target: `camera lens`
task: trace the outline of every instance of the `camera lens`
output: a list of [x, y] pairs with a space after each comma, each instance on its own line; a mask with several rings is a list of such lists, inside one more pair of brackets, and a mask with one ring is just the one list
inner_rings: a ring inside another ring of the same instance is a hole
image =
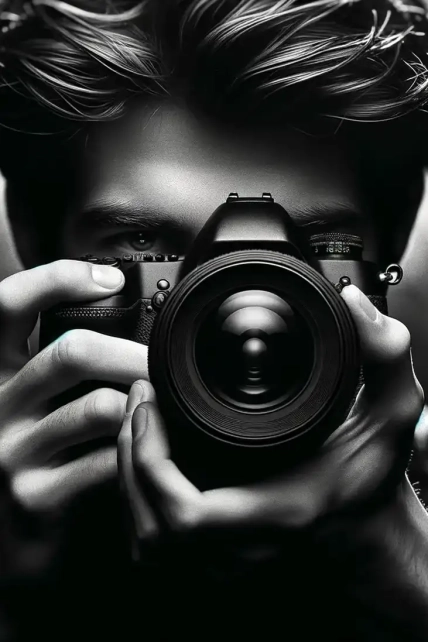
[[344, 419], [355, 394], [360, 370], [357, 333], [347, 306], [330, 282], [311, 267], [295, 257], [271, 251], [254, 249], [233, 252], [211, 259], [190, 272], [171, 293], [154, 327], [149, 348], [149, 374], [157, 392], [158, 402], [165, 419], [173, 425], [202, 432], [223, 442], [248, 447], [265, 447], [292, 441], [305, 435], [316, 440], [334, 430]]
[[302, 316], [278, 294], [265, 290], [243, 290], [230, 295], [209, 311], [201, 323], [195, 339], [195, 360], [201, 379], [211, 393], [228, 406], [254, 411], [271, 409], [290, 400], [301, 391], [307, 382], [313, 367], [314, 357], [313, 341], [308, 327]]

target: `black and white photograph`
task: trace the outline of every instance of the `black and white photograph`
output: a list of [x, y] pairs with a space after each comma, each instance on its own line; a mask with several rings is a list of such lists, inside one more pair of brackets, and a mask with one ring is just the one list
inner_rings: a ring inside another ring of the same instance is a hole
[[428, 367], [428, 0], [0, 0], [0, 642], [179, 642], [231, 641], [428, 642]]

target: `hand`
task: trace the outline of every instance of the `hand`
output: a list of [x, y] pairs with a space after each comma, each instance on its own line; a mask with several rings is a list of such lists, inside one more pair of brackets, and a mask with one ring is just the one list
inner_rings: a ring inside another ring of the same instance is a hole
[[[93, 266], [85, 262], [63, 260], [12, 275], [0, 283], [0, 468], [3, 472], [1, 522], [5, 532], [0, 535], [0, 562], [2, 574], [31, 573], [33, 563], [42, 564], [51, 552], [52, 545], [45, 540], [71, 500], [84, 491], [117, 476], [117, 455], [114, 440], [119, 432], [125, 409], [126, 395], [107, 386], [111, 383], [132, 384], [137, 378], [146, 376], [147, 351], [146, 346], [88, 331], [74, 330], [64, 335], [31, 359], [28, 350], [28, 338], [35, 325], [39, 312], [57, 303], [67, 301], [93, 301], [116, 293], [123, 285], [123, 276], [119, 270], [106, 266]], [[52, 411], [52, 398], [85, 380], [105, 381], [106, 387], [88, 394]], [[65, 453], [70, 447], [108, 436], [112, 437], [112, 447], [87, 448], [87, 455], [65, 460]], [[45, 525], [43, 537], [29, 538], [29, 528], [20, 525], [22, 514], [41, 518]]]
[[237, 550], [250, 555], [258, 551], [248, 551], [248, 534], [256, 529], [282, 533], [313, 530], [319, 525], [331, 524], [352, 513], [361, 519], [388, 504], [404, 482], [415, 426], [423, 407], [423, 394], [412, 367], [409, 333], [403, 324], [380, 313], [355, 286], [347, 286], [342, 293], [358, 329], [362, 353], [365, 383], [347, 419], [330, 437], [316, 454], [278, 477], [250, 486], [217, 489], [201, 492], [181, 473], [171, 459], [165, 430], [157, 408], [153, 389], [148, 382], [142, 380], [134, 384], [128, 397], [127, 410], [119, 440], [119, 471], [132, 513], [136, 534], [141, 550], [155, 544], [171, 546], [171, 542], [201, 541], [207, 534], [224, 530], [239, 534]]

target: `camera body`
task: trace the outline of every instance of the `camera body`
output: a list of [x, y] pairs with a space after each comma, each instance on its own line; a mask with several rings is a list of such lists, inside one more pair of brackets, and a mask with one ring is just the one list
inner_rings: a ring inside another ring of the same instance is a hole
[[172, 255], [141, 253], [135, 253], [117, 257], [98, 257], [87, 255], [79, 259], [89, 262], [119, 267], [125, 273], [126, 281], [124, 289], [118, 294], [89, 304], [68, 306], [62, 305], [43, 313], [40, 334], [40, 345], [45, 346], [65, 332], [74, 328], [87, 329], [149, 345], [150, 336], [153, 325], [167, 298], [179, 281], [184, 258], [177, 255]]
[[259, 478], [306, 456], [342, 423], [362, 382], [357, 333], [348, 310], [339, 293], [341, 280], [345, 277], [362, 290], [382, 312], [386, 313], [386, 282], [379, 278], [379, 267], [363, 259], [363, 243], [359, 237], [338, 232], [315, 235], [305, 240], [285, 210], [268, 193], [259, 198], [241, 198], [233, 192], [208, 220], [187, 256], [139, 253], [113, 257], [81, 257], [87, 261], [117, 266], [124, 271], [126, 282], [120, 294], [89, 304], [61, 305], [42, 313], [40, 337], [41, 348], [72, 328], [84, 328], [149, 345], [149, 372], [170, 437], [174, 459], [195, 482], [205, 488]]

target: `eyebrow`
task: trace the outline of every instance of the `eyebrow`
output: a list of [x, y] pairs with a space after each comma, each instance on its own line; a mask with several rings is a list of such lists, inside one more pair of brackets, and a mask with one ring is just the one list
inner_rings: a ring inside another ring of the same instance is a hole
[[81, 212], [79, 218], [80, 225], [87, 228], [112, 227], [110, 226], [124, 227], [128, 226], [146, 228], [156, 228], [167, 227], [170, 229], [182, 229], [182, 223], [164, 210], [158, 210], [151, 208], [138, 208], [130, 203], [116, 201], [112, 202], [99, 202], [85, 207]]
[[[142, 229], [167, 228], [171, 230], [183, 230], [183, 219], [178, 219], [164, 210], [143, 207], [138, 208], [130, 202], [114, 201], [100, 201], [88, 206], [80, 212], [80, 225], [86, 228], [115, 227], [141, 227]], [[348, 226], [354, 223], [361, 223], [362, 215], [355, 207], [342, 203], [318, 203], [302, 208], [297, 207], [287, 211], [298, 227], [307, 228], [314, 227], [333, 228], [344, 224]]]
[[312, 206], [295, 210], [294, 212], [298, 226], [303, 228], [314, 227], [333, 227], [345, 224], [348, 225], [362, 222], [363, 213], [354, 206], [348, 204], [335, 202], [330, 204], [317, 203]]

